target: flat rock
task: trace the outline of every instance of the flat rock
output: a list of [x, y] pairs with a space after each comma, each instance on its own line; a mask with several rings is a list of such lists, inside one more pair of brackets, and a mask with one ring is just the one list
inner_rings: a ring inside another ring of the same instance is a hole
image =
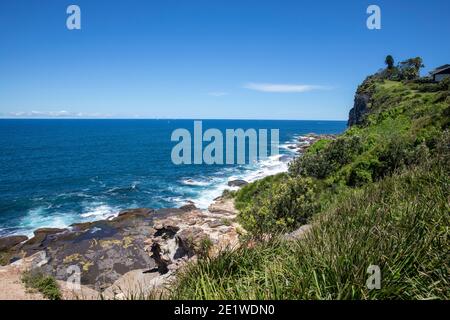
[[216, 228], [220, 226], [221, 226], [225, 225], [221, 222], [223, 221], [217, 220], [212, 220], [214, 221], [210, 221], [207, 223], [210, 228]]
[[13, 236], [11, 236], [0, 238], [0, 251], [6, 251], [19, 244], [29, 239], [28, 238], [27, 236], [15, 235]]
[[67, 229], [59, 228], [39, 228], [34, 231], [34, 235], [36, 236], [41, 234], [48, 235], [56, 234], [61, 233], [67, 231]]
[[222, 198], [224, 197], [219, 197], [208, 208], [209, 213], [218, 213], [222, 214], [233, 215], [237, 214], [237, 210], [235, 209], [234, 202], [232, 199]]

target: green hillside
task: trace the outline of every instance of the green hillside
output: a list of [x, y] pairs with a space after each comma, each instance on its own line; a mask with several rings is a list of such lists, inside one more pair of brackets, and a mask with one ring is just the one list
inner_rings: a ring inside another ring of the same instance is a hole
[[[450, 112], [450, 80], [435, 83], [417, 76], [422, 62], [416, 58], [369, 77], [358, 87], [347, 131], [333, 141], [319, 140], [302, 156], [292, 162], [288, 173], [266, 178], [246, 186], [234, 195], [241, 223], [248, 232], [239, 250], [222, 252], [218, 257], [202, 259], [179, 275], [172, 292], [172, 298], [188, 299], [450, 299], [449, 280], [449, 264], [450, 136], [449, 132]], [[369, 265], [378, 265], [381, 269], [381, 289], [369, 290], [366, 285]], [[281, 236], [307, 223], [313, 227], [304, 239], [286, 240]]]

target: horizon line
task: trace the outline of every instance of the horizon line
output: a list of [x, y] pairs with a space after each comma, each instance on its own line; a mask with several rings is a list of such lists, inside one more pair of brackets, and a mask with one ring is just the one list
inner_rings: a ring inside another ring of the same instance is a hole
[[190, 120], [194, 121], [213, 120], [232, 120], [243, 121], [247, 120], [260, 121], [310, 121], [345, 122], [349, 119], [288, 119], [284, 118], [278, 119], [269, 119], [247, 118], [155, 118], [150, 118], [141, 117], [143, 118], [123, 117], [97, 117], [87, 117], [85, 118], [77, 117], [23, 117], [0, 117], [0, 120]]

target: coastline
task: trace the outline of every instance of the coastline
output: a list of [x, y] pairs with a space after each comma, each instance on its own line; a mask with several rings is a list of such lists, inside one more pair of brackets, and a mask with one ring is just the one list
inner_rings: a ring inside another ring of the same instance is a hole
[[[194, 262], [199, 256], [212, 255], [226, 248], [236, 248], [239, 244], [239, 236], [245, 233], [237, 220], [237, 212], [231, 199], [219, 195], [206, 209], [197, 208], [191, 201], [178, 208], [169, 208], [156, 210], [143, 208], [123, 210], [114, 217], [90, 222], [76, 223], [67, 228], [42, 228], [34, 231], [34, 237], [28, 238], [17, 236], [0, 238], [4, 254], [2, 259], [10, 263], [7, 267], [22, 271], [38, 268], [63, 283], [68, 277], [67, 269], [74, 265], [79, 267], [81, 272], [81, 284], [90, 290], [104, 294], [110, 298], [124, 298], [144, 282], [147, 294], [154, 290], [161, 291], [164, 286], [174, 278], [176, 270], [187, 263]], [[296, 137], [295, 143], [285, 146], [297, 154], [302, 154], [314, 142], [323, 138], [333, 138], [337, 135], [324, 135], [309, 134]], [[248, 183], [282, 171], [270, 173], [248, 181], [240, 179], [230, 180], [226, 189], [238, 189]], [[293, 156], [284, 158], [286, 171]], [[283, 155], [278, 155], [280, 163]], [[123, 292], [123, 287], [127, 287], [127, 292]], [[121, 292], [116, 294], [119, 287]]]

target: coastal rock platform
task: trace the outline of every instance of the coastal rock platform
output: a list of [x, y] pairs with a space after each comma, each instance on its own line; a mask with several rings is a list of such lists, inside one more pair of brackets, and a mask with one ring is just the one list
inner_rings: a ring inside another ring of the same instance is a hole
[[[62, 283], [64, 289], [64, 284], [73, 274], [73, 270], [80, 270], [81, 285], [91, 298], [97, 293], [104, 298], [123, 298], [139, 295], [147, 295], [155, 291], [162, 292], [166, 283], [172, 279], [177, 269], [189, 261], [195, 261], [198, 255], [212, 255], [225, 248], [229, 248], [239, 245], [238, 237], [239, 225], [235, 222], [236, 214], [232, 200], [228, 199], [218, 198], [212, 207], [212, 212], [201, 210], [190, 204], [181, 208], [155, 210], [142, 208], [122, 211], [114, 219], [76, 224], [66, 229], [37, 229], [33, 238], [27, 240], [23, 237], [4, 240], [6, 244], [3, 253], [11, 264], [0, 268], [0, 274], [11, 274], [15, 269], [17, 274], [21, 271], [38, 268], [42, 272], [53, 276]], [[69, 298], [75, 297], [77, 293], [64, 291]], [[15, 266], [22, 265], [19, 272]], [[19, 240], [25, 241], [18, 244]]]

